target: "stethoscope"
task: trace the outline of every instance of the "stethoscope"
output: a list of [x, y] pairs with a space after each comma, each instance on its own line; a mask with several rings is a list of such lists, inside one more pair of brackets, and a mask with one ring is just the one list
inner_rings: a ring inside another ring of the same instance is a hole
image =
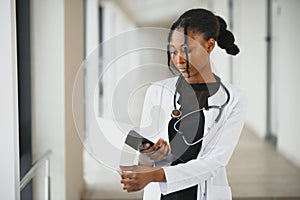
[[208, 131], [213, 127], [214, 127], [216, 123], [218, 123], [220, 119], [224, 108], [228, 103], [230, 99], [230, 94], [228, 90], [222, 82], [220, 80], [220, 84], [224, 89], [225, 91], [227, 96], [227, 100], [221, 105], [220, 106], [216, 105], [210, 105], [206, 107], [201, 108], [190, 112], [182, 116], [182, 112], [178, 109], [177, 110], [176, 102], [178, 90], [178, 83], [179, 83], [182, 76], [180, 75], [177, 81], [173, 100], [174, 108], [171, 113], [171, 117], [177, 119], [177, 120], [174, 124], [174, 130], [181, 135], [182, 138], [186, 145], [191, 146], [192, 146], [200, 142], [204, 139], [205, 136], [204, 136], [198, 140], [192, 143], [189, 143], [186, 139], [183, 133], [176, 127], [178, 123], [184, 119], [185, 118], [191, 115], [204, 110], [217, 109], [219, 110], [219, 112], [211, 127], [208, 127]]

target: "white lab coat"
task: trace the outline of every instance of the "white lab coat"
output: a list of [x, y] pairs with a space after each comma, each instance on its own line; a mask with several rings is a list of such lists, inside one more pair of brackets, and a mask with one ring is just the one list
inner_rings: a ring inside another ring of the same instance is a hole
[[[205, 118], [204, 137], [201, 149], [197, 158], [183, 164], [179, 164], [175, 166], [164, 166], [163, 168], [167, 182], [151, 183], [146, 186], [144, 190], [144, 200], [159, 200], [161, 193], [166, 194], [181, 190], [198, 184], [198, 193], [197, 200], [232, 199], [231, 194], [231, 190], [228, 184], [225, 166], [228, 163], [240, 136], [244, 122], [244, 114], [243, 116], [244, 103], [239, 90], [230, 84], [223, 83], [230, 93], [230, 101], [225, 107], [219, 122], [208, 131], [217, 115], [218, 111], [214, 109], [208, 111], [204, 111]], [[177, 77], [175, 77], [152, 84], [147, 91], [144, 102], [141, 126], [151, 130], [152, 134], [147, 136], [155, 141], [161, 137], [168, 141], [168, 123], [170, 119], [170, 114], [173, 109], [173, 99]], [[208, 99], [208, 105], [222, 105], [226, 100], [227, 96], [224, 89], [221, 86], [218, 91]]]

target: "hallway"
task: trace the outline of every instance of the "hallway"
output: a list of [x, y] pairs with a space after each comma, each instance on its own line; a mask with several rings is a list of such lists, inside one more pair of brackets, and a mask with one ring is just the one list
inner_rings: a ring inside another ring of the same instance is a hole
[[[1, 130], [0, 155], [5, 161], [1, 165], [0, 198], [7, 200], [106, 200], [113, 199], [142, 200], [143, 191], [129, 194], [123, 190], [118, 172], [119, 158], [112, 153], [118, 153], [124, 142], [117, 145], [116, 152], [108, 148], [117, 136], [112, 129], [107, 129], [107, 135], [94, 132], [99, 118], [114, 120], [139, 127], [143, 113], [143, 105], [147, 88], [156, 81], [175, 76], [168, 68], [168, 48], [171, 43], [168, 38], [172, 25], [185, 11], [198, 8], [204, 8], [221, 17], [227, 22], [227, 30], [233, 33], [235, 42], [241, 51], [236, 57], [230, 57], [218, 43], [222, 44], [220, 36], [220, 22], [214, 32], [214, 44], [208, 53], [213, 73], [217, 75], [226, 83], [232, 83], [241, 90], [246, 101], [245, 127], [238, 145], [227, 167], [228, 177], [234, 200], [287, 200], [300, 199], [300, 147], [299, 114], [300, 90], [296, 89], [300, 82], [298, 77], [300, 58], [297, 48], [300, 44], [300, 40], [296, 39], [300, 33], [300, 0], [190, 0], [186, 1], [154, 0], [2, 0], [0, 4], [0, 37], [1, 51], [0, 77], [2, 96], [0, 107]], [[88, 147], [81, 141], [87, 141], [95, 145], [113, 166], [114, 171], [106, 169], [88, 153]], [[264, 140], [266, 135], [278, 141], [276, 146]], [[107, 138], [100, 140], [89, 137], [92, 132]], [[160, 104], [154, 105], [155, 109], [160, 110], [163, 100], [169, 101], [169, 98], [160, 98]], [[43, 159], [46, 152], [53, 152], [48, 160]], [[179, 52], [189, 45], [183, 43]], [[145, 112], [152, 111], [151, 107], [146, 107]], [[129, 164], [135, 163], [130, 159]], [[189, 55], [184, 52], [183, 57]], [[36, 166], [43, 166], [41, 170]], [[187, 24], [188, 29], [193, 27]]]
[[[300, 199], [300, 169], [287, 160], [277, 152], [273, 145], [261, 140], [247, 127], [245, 127], [237, 147], [227, 168], [229, 181], [232, 189], [233, 196], [235, 200], [255, 200], [281, 200]], [[85, 154], [85, 166], [86, 164], [85, 174], [86, 182], [88, 186], [88, 191], [85, 200], [134, 199], [141, 199], [141, 193], [136, 193], [128, 194], [122, 191], [119, 182], [117, 173], [113, 178], [109, 175], [110, 171], [104, 169], [87, 154]]]
[[259, 199], [263, 200], [280, 199], [300, 199], [300, 169], [287, 160], [277, 152], [274, 146], [265, 141], [261, 141], [249, 128], [245, 127], [239, 143], [227, 168], [229, 181], [232, 189], [233, 196], [239, 199], [243, 197], [242, 199]]

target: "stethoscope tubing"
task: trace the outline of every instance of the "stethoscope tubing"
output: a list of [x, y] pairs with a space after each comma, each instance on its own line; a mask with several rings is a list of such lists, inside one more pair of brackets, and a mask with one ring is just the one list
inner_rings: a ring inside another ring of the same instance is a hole
[[177, 81], [174, 96], [173, 102], [174, 104], [174, 110], [171, 112], [175, 111], [175, 110], [179, 112], [179, 116], [173, 116], [173, 114], [171, 114], [172, 118], [177, 118], [177, 120], [174, 124], [174, 130], [182, 136], [182, 138], [184, 141], [188, 146], [192, 146], [198, 143], [204, 139], [204, 137], [201, 138], [195, 142], [191, 143], [187, 142], [187, 141], [184, 136], [184, 135], [180, 130], [176, 128], [177, 124], [185, 118], [195, 113], [205, 110], [214, 109], [218, 109], [219, 111], [219, 113], [215, 120], [213, 124], [215, 124], [220, 120], [224, 107], [229, 103], [230, 99], [230, 93], [223, 83], [220, 80], [220, 84], [224, 89], [225, 91], [227, 96], [227, 100], [221, 105], [220, 106], [214, 105], [209, 106], [205, 108], [205, 107], [192, 111], [182, 116], [181, 115], [181, 111], [177, 109], [176, 104], [176, 97], [178, 90], [177, 91], [178, 85], [182, 77], [182, 75], [180, 75]]

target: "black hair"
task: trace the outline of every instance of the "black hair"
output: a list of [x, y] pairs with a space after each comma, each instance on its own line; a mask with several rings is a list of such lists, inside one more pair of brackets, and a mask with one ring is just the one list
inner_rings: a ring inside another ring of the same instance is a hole
[[[187, 34], [188, 30], [198, 33], [203, 34], [205, 40], [210, 40], [208, 39], [213, 38], [221, 49], [225, 49], [228, 54], [233, 55], [237, 55], [240, 51], [238, 47], [234, 43], [235, 39], [232, 33], [227, 29], [227, 25], [224, 19], [219, 16], [214, 15], [213, 13], [205, 9], [198, 8], [200, 9], [192, 9], [187, 11], [180, 16], [172, 25], [169, 32], [168, 39], [168, 43], [170, 43], [173, 32], [175, 29], [184, 28], [184, 50], [186, 58], [187, 64], [187, 72], [189, 76], [189, 59], [186, 46], [187, 44]], [[169, 49], [169, 44], [167, 47], [168, 65], [170, 69], [170, 63], [171, 57]]]

